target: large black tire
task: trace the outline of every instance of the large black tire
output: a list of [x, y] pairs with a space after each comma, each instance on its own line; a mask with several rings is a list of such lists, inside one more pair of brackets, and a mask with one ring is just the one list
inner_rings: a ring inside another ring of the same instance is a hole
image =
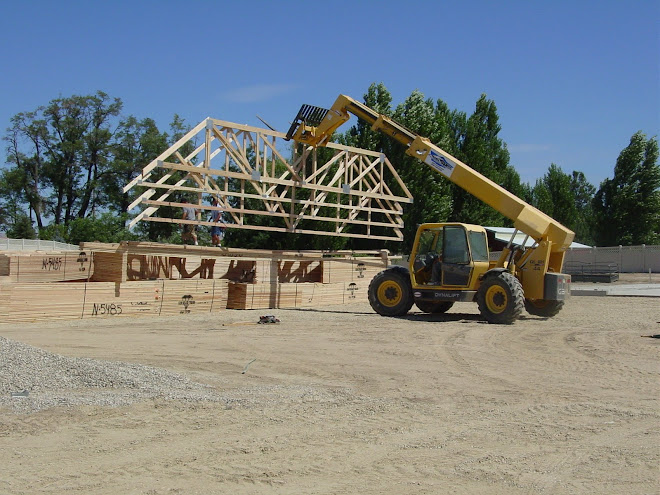
[[371, 282], [368, 289], [368, 297], [371, 307], [379, 314], [385, 316], [401, 316], [406, 314], [411, 308], [414, 302], [410, 277], [408, 270], [399, 266], [394, 266], [381, 272], [374, 277]]
[[525, 299], [524, 303], [526, 311], [532, 315], [544, 317], [552, 317], [557, 315], [564, 306], [564, 301], [538, 300], [533, 300]]
[[479, 309], [481, 313], [489, 323], [502, 324], [512, 324], [519, 318], [522, 313], [524, 305], [524, 295], [522, 287], [518, 279], [508, 272], [501, 272], [487, 277], [482, 283], [477, 293], [476, 297]]
[[455, 303], [452, 301], [416, 301], [415, 304], [419, 310], [425, 313], [438, 314], [447, 312]]

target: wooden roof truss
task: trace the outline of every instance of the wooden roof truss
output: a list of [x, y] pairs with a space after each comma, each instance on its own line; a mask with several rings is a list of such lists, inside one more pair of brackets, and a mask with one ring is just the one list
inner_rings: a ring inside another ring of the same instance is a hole
[[[124, 187], [124, 193], [136, 187], [145, 188], [128, 207], [129, 211], [138, 207], [143, 208], [130, 223], [131, 227], [141, 221], [188, 223], [200, 225], [215, 225], [205, 219], [213, 209], [223, 210], [224, 227], [335, 236], [369, 238], [385, 240], [403, 240], [402, 203], [412, 203], [412, 196], [385, 155], [370, 151], [331, 143], [319, 150], [305, 145], [287, 146], [293, 150], [284, 154], [277, 141], [286, 138], [284, 133], [208, 118], [195, 127], [176, 143], [145, 167], [141, 174]], [[164, 206], [183, 207], [179, 192], [197, 193], [196, 206], [201, 212], [195, 222], [161, 216], [158, 208]], [[278, 219], [266, 226], [251, 223], [251, 217], [263, 215]], [[398, 185], [404, 196], [394, 194], [387, 182]], [[218, 207], [210, 206], [210, 195], [218, 200]], [[192, 149], [185, 157], [182, 153], [183, 148]]]

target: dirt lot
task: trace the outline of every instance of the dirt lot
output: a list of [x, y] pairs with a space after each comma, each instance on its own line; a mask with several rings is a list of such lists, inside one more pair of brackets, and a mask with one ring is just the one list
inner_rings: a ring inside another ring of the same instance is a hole
[[548, 320], [527, 316], [512, 326], [491, 326], [480, 320], [474, 304], [459, 304], [443, 317], [413, 313], [401, 319], [379, 317], [365, 304], [313, 310], [271, 310], [282, 322], [276, 325], [255, 325], [262, 311], [226, 311], [210, 316], [35, 323], [19, 326], [0, 323], [0, 335], [59, 355], [146, 364], [181, 374], [212, 387], [222, 400], [190, 402], [157, 398], [119, 407], [89, 405], [56, 407], [27, 414], [7, 407], [0, 411], [1, 493], [194, 494], [384, 494], [492, 493], [499, 494], [642, 494], [659, 493], [660, 457], [659, 359], [660, 339], [640, 337], [660, 333], [660, 298], [573, 297], [558, 317]]

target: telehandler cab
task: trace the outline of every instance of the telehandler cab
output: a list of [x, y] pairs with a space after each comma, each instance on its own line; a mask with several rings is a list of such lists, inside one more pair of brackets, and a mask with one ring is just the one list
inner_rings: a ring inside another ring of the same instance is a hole
[[[325, 145], [335, 130], [353, 114], [371, 124], [373, 129], [392, 137], [406, 147], [406, 153], [413, 156], [512, 220], [516, 230], [496, 261], [490, 261], [487, 231], [481, 226], [458, 223], [428, 223], [420, 226], [416, 235], [408, 267], [392, 266], [376, 275], [369, 286], [369, 301], [374, 311], [385, 316], [400, 316], [406, 314], [414, 304], [425, 313], [443, 313], [458, 301], [476, 301], [482, 315], [490, 323], [509, 324], [518, 319], [524, 308], [532, 315], [551, 317], [559, 312], [570, 293], [570, 275], [561, 273], [565, 252], [575, 236], [573, 232], [424, 138], [348, 96], [340, 95], [330, 110], [303, 104], [287, 134], [287, 138], [315, 147]], [[528, 236], [520, 245], [513, 242], [519, 229]], [[527, 238], [533, 239], [533, 245], [527, 246]]]

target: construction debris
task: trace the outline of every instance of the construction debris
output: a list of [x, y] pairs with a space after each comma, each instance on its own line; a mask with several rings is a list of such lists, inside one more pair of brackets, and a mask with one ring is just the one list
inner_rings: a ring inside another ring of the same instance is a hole
[[273, 315], [268, 315], [264, 316], [260, 316], [260, 318], [258, 322], [260, 324], [275, 324], [280, 323], [280, 320], [278, 319]]

